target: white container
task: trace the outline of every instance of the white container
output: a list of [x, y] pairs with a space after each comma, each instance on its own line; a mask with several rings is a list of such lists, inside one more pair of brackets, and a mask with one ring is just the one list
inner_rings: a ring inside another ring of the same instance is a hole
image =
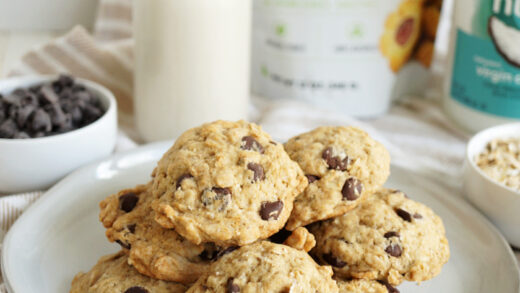
[[[0, 139], [0, 193], [16, 193], [46, 189], [57, 181], [77, 168], [91, 162], [108, 156], [113, 150], [115, 145], [117, 132], [117, 105], [113, 94], [103, 86], [86, 80], [76, 78], [76, 82], [83, 85], [98, 96], [102, 105], [106, 109], [104, 115], [94, 122], [84, 127], [65, 133], [41, 138], [21, 139]], [[9, 93], [20, 87], [27, 87], [37, 84], [55, 80], [57, 76], [27, 76], [0, 80], [0, 94]]]
[[485, 150], [487, 144], [494, 139], [500, 138], [504, 139], [518, 137], [520, 134], [520, 123], [511, 123], [490, 128], [480, 132], [471, 139], [467, 145], [466, 156], [464, 164], [463, 180], [463, 184], [466, 197], [496, 225], [501, 231], [509, 242], [516, 247], [520, 249], [520, 192], [495, 181], [484, 173], [477, 165], [474, 158], [480, 153]]
[[135, 114], [138, 131], [146, 141], [152, 141], [177, 137], [184, 131], [199, 124], [217, 119], [236, 120], [246, 118], [249, 95], [250, 35], [251, 25], [251, 0], [134, 0], [135, 58]]
[[402, 62], [407, 64], [402, 68], [390, 68], [389, 62], [382, 52], [393, 54], [396, 50], [393, 44], [382, 49], [382, 37], [397, 38], [398, 32], [407, 19], [413, 19], [411, 36], [412, 48], [423, 39], [420, 35], [421, 16], [420, 1], [380, 0], [254, 0], [253, 35], [252, 90], [255, 94], [273, 99], [294, 99], [304, 101], [320, 107], [359, 117], [374, 117], [386, 112], [393, 98], [406, 94], [421, 92], [425, 88], [429, 78], [429, 71], [417, 62], [406, 62], [413, 59], [413, 52], [404, 53]]
[[451, 47], [445, 85], [444, 106], [446, 111], [454, 121], [469, 131], [476, 132], [488, 127], [513, 121], [520, 119], [520, 0], [456, 0], [453, 17], [453, 29], [451, 39]]

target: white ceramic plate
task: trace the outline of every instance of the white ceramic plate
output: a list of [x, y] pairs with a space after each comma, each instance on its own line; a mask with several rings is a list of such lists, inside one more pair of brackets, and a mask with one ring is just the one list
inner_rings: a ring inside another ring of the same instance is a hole
[[[159, 143], [137, 149], [88, 166], [67, 177], [50, 190], [27, 211], [14, 225], [5, 239], [2, 254], [2, 272], [6, 283], [11, 293], [27, 293], [31, 292], [46, 293], [68, 292], [71, 280], [77, 272], [89, 270], [100, 256], [119, 250], [118, 244], [109, 244], [104, 235], [104, 230], [98, 219], [98, 202], [106, 196], [123, 188], [147, 181], [155, 164], [171, 143]], [[519, 293], [519, 273], [513, 253], [503, 238], [491, 224], [459, 197], [439, 187], [434, 181], [393, 166], [388, 186], [403, 190], [412, 198], [428, 205], [442, 217], [446, 227], [451, 250], [451, 258], [438, 277], [419, 286], [414, 283], [407, 283], [400, 286], [401, 292], [468, 292], [475, 293], [484, 292]]]

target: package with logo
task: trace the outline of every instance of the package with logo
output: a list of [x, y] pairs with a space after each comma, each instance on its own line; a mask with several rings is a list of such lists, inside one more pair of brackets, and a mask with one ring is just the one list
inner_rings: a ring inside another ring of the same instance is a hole
[[360, 117], [373, 117], [384, 113], [388, 108], [393, 97], [408, 93], [421, 93], [428, 81], [430, 64], [434, 53], [435, 41], [442, 3], [436, 0], [254, 0], [252, 82], [253, 92], [258, 95], [274, 99], [289, 98], [303, 100], [316, 105]]
[[455, 0], [452, 36], [451, 60], [446, 81], [444, 105], [449, 115], [463, 127], [473, 132], [494, 125], [520, 119], [520, 0]]

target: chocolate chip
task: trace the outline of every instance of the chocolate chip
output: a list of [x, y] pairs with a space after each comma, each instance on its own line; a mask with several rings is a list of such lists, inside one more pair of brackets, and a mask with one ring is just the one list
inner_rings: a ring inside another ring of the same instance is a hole
[[226, 293], [239, 293], [240, 291], [240, 289], [238, 285], [234, 284], [234, 278], [230, 278], [227, 280], [226, 289]]
[[414, 213], [413, 218], [418, 219], [422, 219], [423, 218], [421, 214], [417, 213]]
[[401, 249], [400, 245], [396, 244], [391, 244], [386, 247], [385, 252], [394, 257], [400, 257], [402, 253], [402, 249]]
[[231, 190], [229, 188], [213, 187], [212, 190], [214, 192], [219, 196], [224, 196], [230, 194], [231, 194]]
[[346, 266], [346, 262], [342, 261], [342, 260], [330, 253], [323, 255], [322, 256], [325, 261], [332, 266], [340, 268]]
[[185, 179], [193, 178], [193, 176], [189, 174], [184, 174], [182, 175], [177, 179], [176, 184], [176, 189], [182, 188], [181, 187], [182, 181]]
[[250, 162], [249, 164], [248, 162], [247, 168], [250, 170], [254, 172], [253, 181], [255, 182], [259, 180], [264, 180], [265, 178], [264, 170], [262, 166], [261, 165], [256, 163]]
[[270, 141], [270, 144], [275, 145], [277, 145], [277, 143], [273, 141]]
[[390, 232], [386, 232], [384, 235], [384, 237], [388, 239], [389, 238], [394, 237], [398, 237], [399, 239], [400, 235], [398, 232], [392, 231], [388, 231]]
[[313, 175], [305, 175], [307, 179], [309, 184], [310, 184], [318, 180], [320, 180], [320, 177]]
[[83, 120], [83, 113], [79, 106], [75, 107], [70, 111], [72, 122], [76, 125], [81, 125], [81, 124]]
[[24, 128], [32, 113], [36, 110], [36, 107], [30, 104], [17, 109], [16, 121], [19, 128]]
[[35, 132], [41, 131], [44, 132], [49, 132], [52, 128], [52, 123], [49, 115], [42, 109], [39, 109], [34, 112], [34, 115], [32, 119], [31, 130]]
[[6, 108], [3, 104], [2, 100], [1, 99], [2, 98], [0, 94], [0, 125], [3, 121], [4, 121], [6, 117], [5, 108]]
[[29, 91], [25, 91], [25, 95], [22, 97], [21, 98], [20, 104], [22, 107], [25, 106], [32, 105], [33, 107], [37, 107], [38, 105], [38, 99], [35, 94]]
[[75, 83], [71, 88], [72, 92], [74, 93], [79, 92], [86, 91], [86, 89], [83, 85]]
[[150, 292], [146, 289], [142, 287], [138, 286], [134, 286], [129, 288], [123, 293], [148, 293]]
[[352, 201], [358, 199], [362, 192], [363, 188], [363, 186], [361, 182], [355, 178], [351, 177], [346, 180], [342, 188], [343, 201], [344, 200]]
[[402, 209], [399, 208], [395, 210], [395, 211], [399, 217], [406, 221], [411, 222], [412, 218], [410, 214], [406, 211]]
[[127, 228], [132, 234], [135, 233], [136, 225], [137, 224], [131, 224], [127, 226]]
[[131, 245], [127, 243], [122, 242], [121, 240], [115, 240], [115, 242], [119, 244], [122, 248], [129, 249], [131, 248]]
[[327, 147], [322, 153], [322, 157], [326, 162], [328, 166], [329, 169], [344, 171], [347, 170], [347, 165], [348, 167], [349, 159], [347, 155], [346, 157], [342, 159], [338, 156], [334, 156], [333, 153], [333, 148], [331, 147]]
[[69, 99], [61, 99], [59, 103], [63, 111], [67, 113], [71, 113], [73, 109], [77, 106], [74, 102], [73, 100]]
[[56, 80], [51, 83], [51, 85], [55, 93], [60, 94], [63, 89], [63, 85], [58, 81], [60, 80]]
[[15, 122], [11, 119], [7, 119], [1, 124], [0, 125], [0, 138], [13, 138], [16, 133], [18, 130], [18, 128]]
[[332, 147], [328, 147], [324, 150], [323, 150], [322, 154], [322, 158], [326, 161], [327, 161], [331, 158], [333, 157], [333, 151]]
[[102, 110], [98, 107], [93, 106], [93, 105], [88, 104], [84, 107], [83, 112], [83, 114], [85, 118], [86, 122], [86, 123], [90, 123], [98, 119], [102, 114]]
[[59, 97], [58, 96], [54, 91], [54, 90], [51, 85], [47, 84], [41, 87], [40, 92], [42, 98], [46, 103], [53, 104], [58, 102], [59, 101]]
[[246, 136], [242, 138], [241, 149], [247, 150], [251, 150], [256, 151], [262, 154], [264, 153], [264, 149], [263, 147], [254, 137], [250, 136]]
[[34, 93], [38, 93], [40, 90], [42, 85], [41, 84], [37, 84], [32, 86], [31, 86], [27, 89], [31, 92]]
[[260, 213], [262, 220], [268, 221], [271, 220], [277, 220], [283, 209], [284, 205], [282, 201], [278, 200], [279, 201], [271, 202], [264, 202], [261, 204], [261, 208]]
[[69, 87], [73, 85], [74, 81], [73, 77], [69, 76], [71, 75], [64, 74], [60, 74], [57, 81], [64, 87]]
[[135, 207], [139, 199], [137, 195], [133, 192], [129, 192], [119, 197], [120, 209], [126, 212], [127, 213], [132, 211]]
[[376, 282], [378, 282], [386, 287], [386, 288], [388, 292], [389, 293], [400, 293], [398, 289], [389, 284], [388, 281], [384, 280], [379, 280]]
[[44, 108], [46, 112], [50, 115], [52, 124], [55, 126], [59, 127], [63, 127], [67, 122], [67, 117], [59, 105], [59, 104], [55, 103], [57, 104], [50, 104], [45, 106]]
[[15, 119], [19, 108], [19, 106], [9, 105], [6, 110], [7, 118]]

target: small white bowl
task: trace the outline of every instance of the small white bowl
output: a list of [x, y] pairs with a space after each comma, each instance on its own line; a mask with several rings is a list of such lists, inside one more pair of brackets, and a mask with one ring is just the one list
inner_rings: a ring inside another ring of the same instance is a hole
[[497, 126], [484, 130], [476, 134], [469, 142], [467, 146], [463, 175], [463, 187], [467, 198], [499, 228], [506, 238], [513, 246], [520, 247], [520, 192], [495, 181], [484, 173], [476, 164], [475, 157], [484, 150], [487, 144], [492, 140], [498, 138], [503, 138], [520, 137], [520, 123], [511, 123]]
[[[45, 189], [75, 169], [85, 164], [109, 155], [114, 150], [117, 132], [117, 105], [113, 94], [103, 86], [87, 80], [76, 78], [76, 82], [83, 85], [98, 96], [105, 112], [98, 120], [84, 127], [65, 133], [41, 138], [21, 139], [0, 139], [0, 193], [15, 193]], [[27, 76], [0, 80], [0, 93], [5, 94], [10, 92], [17, 88], [30, 86], [54, 80], [58, 76]]]

